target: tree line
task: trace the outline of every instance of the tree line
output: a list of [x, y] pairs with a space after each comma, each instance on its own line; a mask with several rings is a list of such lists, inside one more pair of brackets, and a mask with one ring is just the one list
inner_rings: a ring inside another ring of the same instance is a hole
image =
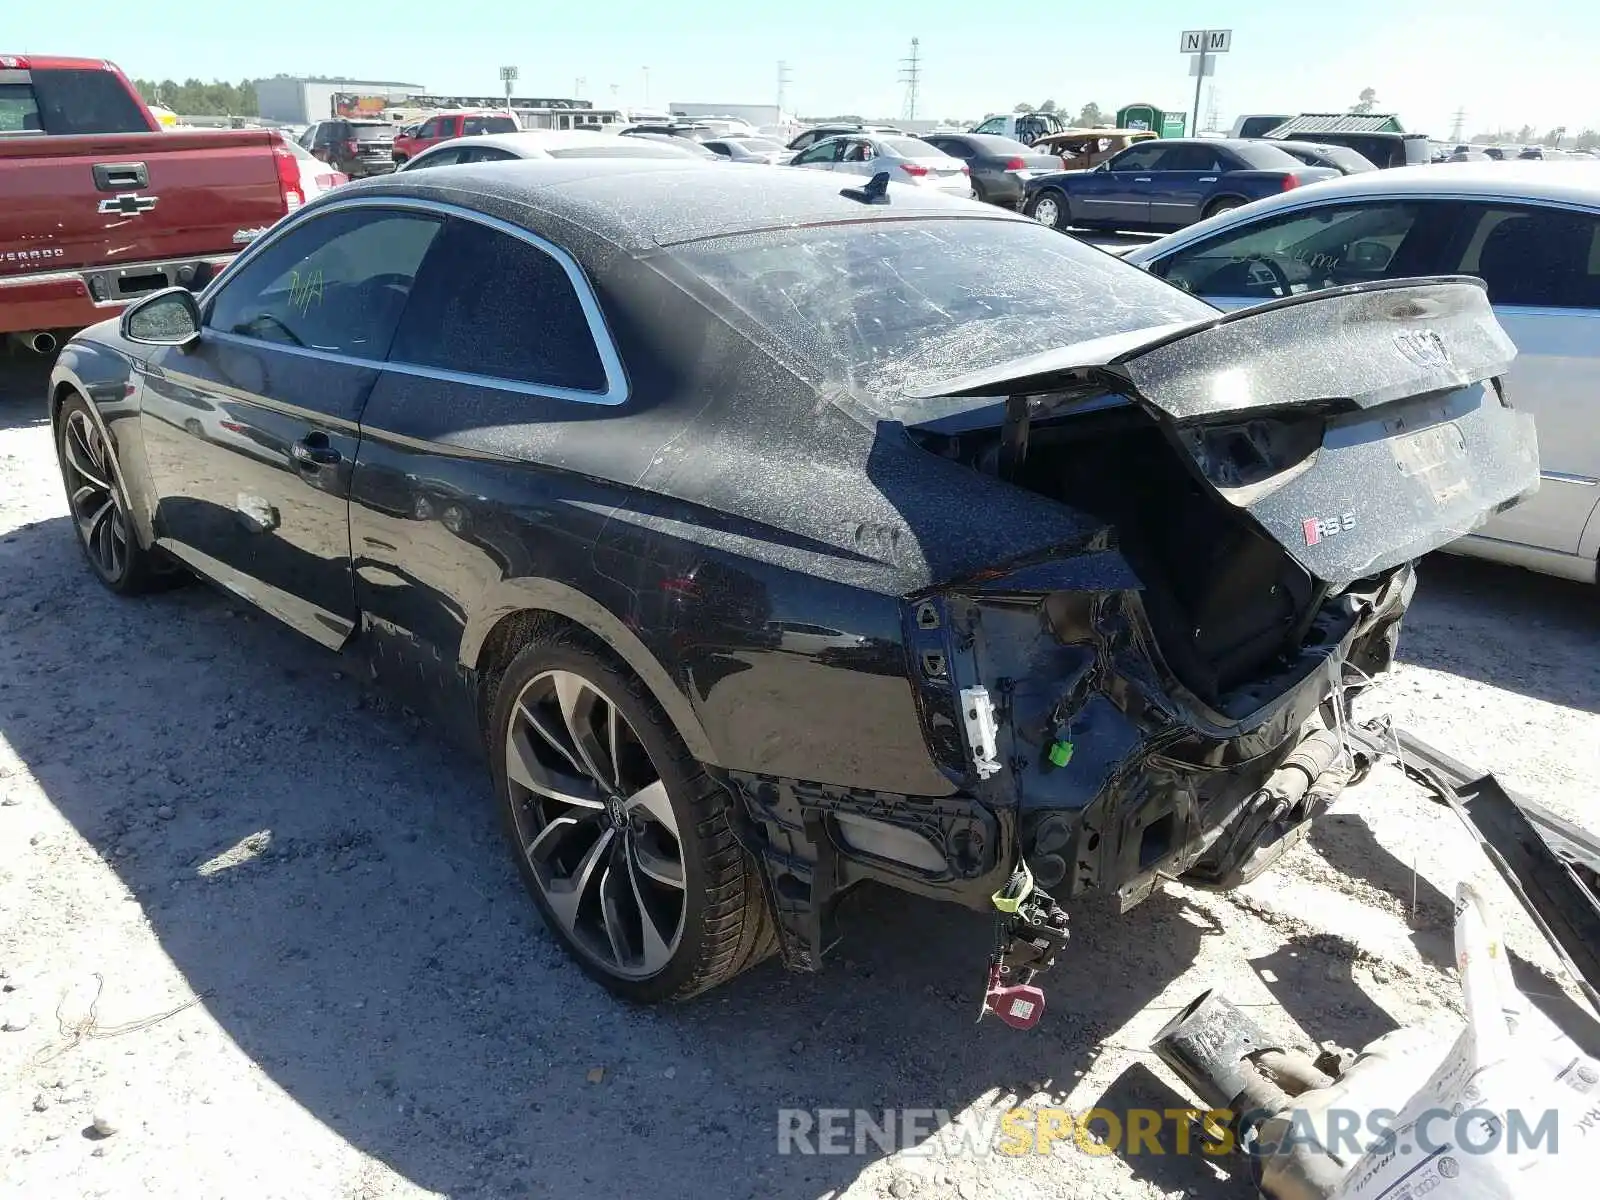
[[146, 103], [159, 105], [183, 116], [255, 116], [260, 113], [253, 80], [243, 80], [236, 84], [218, 80], [208, 83], [192, 78], [180, 83], [170, 79], [158, 81], [142, 79], [133, 80], [134, 87]]
[[1016, 104], [1012, 111], [1018, 113], [1033, 111], [1057, 114], [1069, 124], [1075, 127], [1092, 127], [1108, 125], [1112, 123], [1115, 113], [1108, 113], [1100, 109], [1095, 102], [1086, 103], [1080, 110], [1075, 120], [1071, 116], [1071, 108], [1060, 106], [1052, 99], [1047, 99], [1037, 106], [1024, 102]]

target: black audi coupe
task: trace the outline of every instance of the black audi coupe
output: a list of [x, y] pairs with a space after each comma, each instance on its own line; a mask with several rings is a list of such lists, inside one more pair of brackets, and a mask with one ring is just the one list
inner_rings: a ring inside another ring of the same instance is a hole
[[1170, 876], [1223, 888], [1260, 873], [1348, 783], [1354, 767], [1338, 733], [1353, 695], [1389, 665], [1414, 582], [1411, 563], [1532, 489], [1538, 476], [1532, 419], [1510, 407], [1498, 381], [1514, 353], [1476, 281], [1430, 279], [1344, 287], [1225, 315], [1136, 268], [1012, 213], [885, 182], [644, 159], [471, 164], [362, 181], [319, 198], [261, 235], [200, 293], [162, 290], [70, 340], [51, 376], [49, 408], [77, 536], [98, 579], [125, 595], [197, 573], [332, 649], [362, 653], [405, 701], [487, 753], [506, 831], [533, 899], [583, 967], [625, 998], [692, 996], [777, 951], [791, 968], [819, 968], [839, 895], [866, 879], [1000, 913], [1008, 962], [1026, 977], [1060, 949], [1073, 901], [1097, 891], [1129, 906]]

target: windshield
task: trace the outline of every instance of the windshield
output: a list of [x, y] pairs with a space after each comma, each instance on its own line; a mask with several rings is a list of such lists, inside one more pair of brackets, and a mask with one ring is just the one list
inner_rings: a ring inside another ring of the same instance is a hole
[[1137, 268], [1037, 223], [1002, 219], [927, 219], [911, 221], [874, 220], [715, 238], [672, 247], [672, 255], [771, 335], [772, 349], [817, 383], [845, 386], [875, 414], [912, 423], [990, 401], [908, 400], [900, 392], [1042, 351], [1116, 333], [1215, 316], [1213, 308]]
[[930, 144], [919, 139], [889, 137], [877, 139], [879, 144], [895, 155], [906, 158], [939, 157], [946, 157], [945, 152]]
[[384, 140], [393, 140], [395, 133], [395, 127], [388, 122], [378, 121], [347, 121], [352, 136], [361, 141]]
[[760, 152], [768, 152], [782, 149], [781, 144], [774, 140], [762, 137], [746, 137], [736, 139], [738, 144], [748, 149]]

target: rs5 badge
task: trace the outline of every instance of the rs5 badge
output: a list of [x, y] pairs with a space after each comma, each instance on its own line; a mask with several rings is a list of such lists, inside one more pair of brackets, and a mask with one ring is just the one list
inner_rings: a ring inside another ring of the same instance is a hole
[[1305, 519], [1302, 524], [1304, 538], [1307, 546], [1314, 546], [1324, 539], [1354, 529], [1356, 523], [1354, 513], [1346, 513], [1335, 516], [1322, 518], [1314, 517]]

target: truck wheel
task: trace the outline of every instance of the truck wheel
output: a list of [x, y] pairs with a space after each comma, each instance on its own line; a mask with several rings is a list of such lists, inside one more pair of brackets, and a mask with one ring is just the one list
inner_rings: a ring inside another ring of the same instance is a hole
[[727, 809], [735, 801], [693, 758], [645, 686], [575, 628], [559, 626], [533, 635], [495, 682], [488, 734], [492, 767], [504, 822], [523, 880], [550, 928], [588, 974], [623, 999], [639, 1002], [684, 999], [723, 983], [769, 955], [776, 947], [775, 932], [753, 863], [733, 833]]
[[1055, 189], [1044, 189], [1030, 201], [1025, 211], [1027, 215], [1042, 223], [1059, 230], [1066, 228], [1070, 215], [1069, 203], [1064, 194]]

